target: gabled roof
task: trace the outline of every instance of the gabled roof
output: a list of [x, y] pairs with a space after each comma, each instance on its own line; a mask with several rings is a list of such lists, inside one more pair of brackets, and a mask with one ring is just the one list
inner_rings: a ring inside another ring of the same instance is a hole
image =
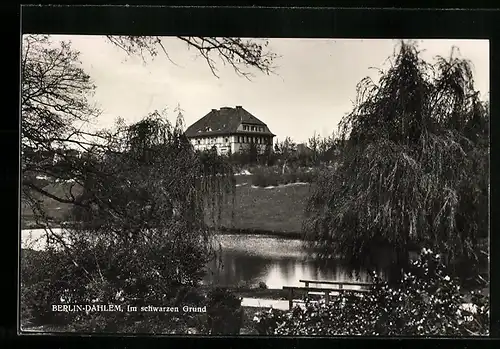
[[241, 123], [252, 125], [263, 126], [265, 130], [264, 132], [248, 132], [250, 134], [275, 135], [271, 133], [266, 124], [257, 118], [240, 106], [235, 107], [237, 108], [223, 107], [219, 110], [213, 109], [205, 116], [186, 129], [185, 134], [188, 137], [211, 135], [242, 133], [248, 133], [244, 131], [237, 131], [238, 128]]

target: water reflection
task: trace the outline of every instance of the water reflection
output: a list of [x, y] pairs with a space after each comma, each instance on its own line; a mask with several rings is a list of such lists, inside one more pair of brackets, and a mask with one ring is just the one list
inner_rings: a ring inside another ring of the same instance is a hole
[[220, 258], [222, 264], [222, 268], [217, 268], [216, 262], [212, 262], [207, 266], [208, 272], [204, 283], [226, 286], [248, 285], [253, 286], [264, 281], [269, 288], [281, 288], [286, 285], [291, 286], [301, 286], [299, 279], [308, 279], [338, 281], [356, 281], [369, 282], [371, 278], [365, 271], [360, 272], [359, 278], [352, 274], [342, 264], [333, 262], [329, 263], [320, 263], [313, 260], [302, 250], [302, 245], [299, 240], [281, 239], [265, 236], [237, 235], [222, 235], [221, 240], [223, 248]]
[[[220, 257], [223, 267], [218, 269], [215, 261], [207, 265], [208, 272], [204, 281], [211, 284], [225, 286], [249, 285], [253, 286], [262, 281], [270, 288], [281, 288], [286, 285], [291, 286], [301, 286], [299, 279], [308, 279], [338, 281], [356, 281], [369, 282], [370, 278], [366, 272], [361, 272], [359, 278], [349, 273], [347, 268], [340, 263], [321, 263], [313, 260], [303, 251], [301, 240], [283, 239], [269, 236], [255, 235], [219, 235], [222, 248]], [[37, 249], [44, 249], [45, 240], [42, 228], [38, 230], [22, 230], [22, 248], [30, 247]], [[32, 244], [36, 239], [36, 245]]]

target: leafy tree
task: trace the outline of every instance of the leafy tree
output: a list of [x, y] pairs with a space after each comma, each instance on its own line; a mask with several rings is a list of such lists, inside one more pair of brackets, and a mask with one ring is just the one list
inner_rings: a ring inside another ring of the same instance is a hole
[[321, 139], [318, 145], [319, 151], [319, 156], [322, 162], [328, 163], [332, 161], [336, 158], [336, 152], [339, 148], [338, 139], [335, 138], [335, 134], [334, 132], [329, 136], [322, 139]]
[[391, 282], [399, 282], [402, 268], [407, 268], [409, 248], [413, 245], [426, 243], [445, 253], [448, 264], [457, 265], [462, 262], [462, 272], [474, 273], [478, 263], [478, 239], [488, 235], [487, 214], [489, 171], [489, 137], [487, 128], [489, 117], [474, 88], [470, 62], [452, 56], [448, 60], [441, 57], [432, 65], [422, 62], [414, 44], [402, 42], [394, 65], [382, 75], [378, 84], [367, 78], [361, 81], [358, 87], [358, 97], [354, 110], [341, 121], [341, 139], [348, 145], [342, 150], [341, 163], [338, 171], [325, 171], [318, 180], [316, 188], [308, 201], [304, 226], [305, 238], [323, 259], [339, 255], [348, 260], [353, 269], [367, 263], [375, 253], [377, 246], [386, 245], [396, 254], [390, 276]]
[[283, 174], [284, 174], [288, 164], [293, 162], [297, 159], [296, 155], [297, 148], [296, 144], [290, 137], [286, 137], [284, 141], [276, 143], [275, 148], [276, 146], [276, 151], [279, 155], [283, 163], [283, 167], [282, 170]]
[[314, 133], [313, 137], [309, 138], [308, 141], [308, 147], [311, 149], [312, 153], [312, 159], [311, 159], [314, 164], [317, 165], [319, 164], [319, 146], [321, 141], [321, 137], [315, 133]]
[[248, 149], [249, 163], [252, 165], [256, 164], [258, 160], [260, 153], [256, 143], [252, 142], [249, 145]]
[[[153, 113], [143, 120], [130, 126], [118, 126], [112, 138], [113, 142], [97, 157], [87, 159], [96, 170], [87, 176], [81, 195], [76, 197], [70, 220], [79, 223], [64, 229], [65, 239], [54, 233], [55, 240], [48, 244], [52, 251], [50, 262], [64, 267], [53, 268], [50, 275], [42, 274], [28, 281], [27, 291], [38, 295], [38, 290], [48, 282], [51, 287], [46, 290], [43, 304], [58, 303], [57, 298], [64, 294], [70, 303], [83, 303], [93, 301], [101, 303], [116, 303], [118, 297], [137, 306], [153, 304], [174, 304], [183, 287], [197, 287], [204, 274], [205, 264], [216, 256], [217, 242], [206, 222], [206, 211], [217, 227], [225, 200], [234, 192], [234, 179], [231, 166], [215, 153], [210, 155], [204, 160], [196, 154], [180, 128], [171, 126], [160, 113]], [[168, 322], [171, 318], [167, 316], [164, 321]]]
[[264, 165], [269, 166], [273, 166], [275, 162], [275, 153], [274, 155], [272, 144], [266, 144], [264, 152], [262, 158], [261, 164]]

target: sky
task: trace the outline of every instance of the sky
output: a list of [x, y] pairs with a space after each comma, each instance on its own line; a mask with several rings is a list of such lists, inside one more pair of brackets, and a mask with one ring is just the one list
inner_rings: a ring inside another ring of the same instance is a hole
[[[330, 135], [336, 129], [341, 118], [352, 110], [352, 102], [356, 97], [356, 84], [367, 75], [378, 81], [379, 72], [372, 67], [387, 69], [390, 65], [389, 58], [397, 47], [398, 41], [387, 39], [270, 39], [268, 48], [279, 56], [275, 61], [275, 74], [267, 75], [254, 70], [249, 70], [255, 75], [250, 81], [236, 74], [232, 68], [217, 61], [219, 79], [213, 75], [206, 62], [183, 42], [176, 38], [164, 37], [162, 42], [171, 60], [161, 53], [156, 58], [143, 60], [139, 57], [128, 57], [125, 52], [111, 44], [103, 36], [53, 36], [53, 40], [71, 41], [72, 47], [80, 52], [81, 64], [97, 86], [92, 99], [102, 111], [94, 127], [112, 127], [117, 117], [122, 117], [128, 123], [138, 121], [149, 113], [166, 108], [169, 120], [174, 121], [177, 114], [173, 111], [178, 105], [182, 109], [186, 126], [190, 125], [214, 109], [239, 105], [267, 124], [279, 141], [288, 136], [298, 143], [305, 142], [316, 133], [323, 137]], [[460, 49], [460, 57], [468, 59], [472, 62], [476, 89], [480, 91], [482, 98], [489, 98], [489, 40], [457, 40], [429, 39], [417, 41], [423, 59], [430, 62], [438, 55], [448, 57], [454, 45]]]

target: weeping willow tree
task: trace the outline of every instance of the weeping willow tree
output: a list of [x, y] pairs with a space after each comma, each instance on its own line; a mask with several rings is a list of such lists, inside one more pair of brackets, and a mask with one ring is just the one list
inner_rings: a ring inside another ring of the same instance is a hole
[[[42, 303], [60, 303], [60, 297], [71, 303], [87, 303], [93, 301], [103, 303], [115, 303], [119, 300], [137, 305], [189, 304], [189, 300], [183, 299], [183, 289], [197, 287], [204, 276], [206, 263], [216, 257], [219, 246], [215, 236], [206, 221], [207, 212], [215, 224], [219, 223], [224, 203], [233, 197], [235, 187], [233, 173], [230, 165], [215, 156], [214, 161], [202, 160], [184, 135], [180, 121], [174, 127], [159, 113], [155, 112], [139, 122], [132, 125], [119, 124], [109, 137], [109, 143], [99, 155], [85, 158], [87, 171], [81, 195], [75, 197], [75, 206], [67, 219], [75, 223], [61, 234], [52, 231], [52, 241], [47, 248], [48, 262], [52, 265], [50, 275], [39, 273], [34, 280], [29, 280], [30, 285], [48, 281], [50, 289], [45, 300], [33, 298]], [[104, 326], [111, 326], [116, 320], [105, 320]], [[166, 314], [164, 320], [168, 322], [172, 314]]]
[[318, 185], [308, 200], [303, 228], [305, 239], [323, 260], [340, 257], [347, 260], [354, 270], [363, 267], [373, 267], [376, 249], [382, 245], [394, 252], [392, 263], [394, 268], [389, 274], [390, 280], [397, 281], [409, 258], [409, 248], [417, 246], [428, 246], [445, 254], [450, 265], [464, 264], [472, 272], [479, 261], [478, 240], [488, 236], [489, 139], [489, 111], [474, 87], [471, 63], [454, 55], [454, 50], [449, 58], [438, 57], [434, 65], [422, 61], [415, 44], [402, 42], [393, 65], [388, 71], [382, 74], [377, 84], [367, 77], [358, 84], [357, 98], [352, 112], [340, 122], [341, 140], [344, 145], [340, 167], [335, 171], [325, 171], [318, 181]]

